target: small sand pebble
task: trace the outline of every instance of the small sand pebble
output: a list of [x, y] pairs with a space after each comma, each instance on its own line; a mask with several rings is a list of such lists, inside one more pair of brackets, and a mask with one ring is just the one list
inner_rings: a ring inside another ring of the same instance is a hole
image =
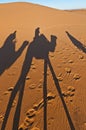
[[5, 116], [0, 115], [0, 123], [3, 121], [4, 117]]
[[1, 114], [0, 117], [0, 119], [3, 119], [4, 118]]
[[61, 77], [57, 77], [58, 81], [63, 81], [63, 78]]
[[63, 91], [62, 94], [64, 97], [67, 97], [68, 95], [66, 91]]
[[36, 88], [36, 84], [32, 84], [28, 87], [31, 89], [35, 89]]
[[4, 94], [5, 95], [9, 94], [9, 92], [7, 91], [5, 91]]
[[40, 83], [38, 86], [38, 88], [42, 88], [43, 85]]
[[30, 125], [31, 127], [34, 122], [34, 118], [30, 118], [26, 117], [24, 121], [24, 125], [28, 127], [29, 127]]
[[63, 59], [67, 59], [68, 58], [64, 56]]
[[69, 60], [68, 63], [73, 63], [73, 60]]
[[35, 109], [31, 109], [27, 111], [26, 115], [30, 118], [36, 115], [36, 113]]
[[28, 76], [27, 75], [26, 80], [29, 80], [30, 78], [30, 76]]
[[58, 77], [61, 77], [62, 75], [62, 73], [60, 73], [59, 72]]
[[67, 91], [66, 94], [68, 96], [70, 96], [70, 91]]
[[33, 109], [37, 110], [38, 108], [38, 104], [34, 104], [33, 107]]
[[75, 54], [75, 52], [72, 52], [72, 54]]
[[69, 68], [65, 68], [65, 70], [67, 73], [71, 73], [71, 69]]
[[50, 100], [55, 98], [57, 96], [55, 95], [54, 94], [50, 92], [50, 93], [47, 94], [47, 99]]
[[80, 79], [80, 75], [78, 74], [74, 74], [73, 79], [77, 80]]
[[28, 130], [27, 126], [23, 125], [25, 124], [23, 123], [19, 126], [18, 130]]
[[74, 92], [71, 92], [70, 95], [70, 97], [74, 96]]
[[30, 67], [33, 69], [36, 69], [36, 67], [34, 66]]
[[13, 108], [16, 104], [16, 100], [14, 100], [12, 104], [12, 106]]
[[62, 91], [62, 95], [65, 97], [66, 96], [66, 92], [64, 91]]
[[34, 127], [30, 130], [40, 130], [38, 127]]
[[84, 59], [84, 56], [83, 55], [79, 55], [79, 59]]
[[31, 65], [34, 65], [36, 63], [32, 62]]
[[73, 100], [70, 96], [69, 101], [72, 102], [73, 102]]
[[11, 91], [15, 88], [11, 87], [7, 89], [9, 90], [7, 91]]
[[39, 83], [43, 83], [43, 79], [41, 79], [40, 78]]
[[68, 91], [73, 91], [71, 92], [75, 91], [75, 88], [73, 86], [69, 86], [67, 87]]

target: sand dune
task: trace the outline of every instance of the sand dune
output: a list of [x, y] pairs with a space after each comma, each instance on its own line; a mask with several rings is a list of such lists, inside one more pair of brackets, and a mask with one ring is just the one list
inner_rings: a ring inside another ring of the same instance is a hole
[[[86, 130], [86, 105], [85, 101], [86, 97], [86, 84], [85, 86], [86, 79], [86, 10], [69, 10], [71, 11], [63, 10], [58, 10], [34, 4], [21, 2], [23, 3], [18, 3], [0, 4], [0, 129], [3, 130], [57, 130]], [[39, 29], [37, 30], [38, 27], [40, 27], [40, 39], [39, 36]]]

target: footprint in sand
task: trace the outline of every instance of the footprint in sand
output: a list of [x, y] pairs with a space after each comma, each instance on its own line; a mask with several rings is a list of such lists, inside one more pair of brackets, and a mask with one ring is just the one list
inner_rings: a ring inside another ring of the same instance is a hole
[[12, 104], [12, 107], [15, 107], [16, 103], [16, 100], [14, 100]]
[[72, 86], [68, 86], [67, 89], [67, 91], [63, 91], [62, 94], [64, 97], [68, 98], [71, 103], [73, 101], [73, 97], [75, 94], [75, 88]]
[[74, 61], [73, 60], [69, 60], [68, 63], [74, 63]]
[[34, 65], [30, 68], [34, 70], [35, 68], [36, 70], [36, 66]]
[[67, 73], [71, 73], [71, 68], [67, 68], [69, 67], [65, 68], [65, 70]]
[[19, 126], [21, 127], [18, 128], [18, 130], [29, 130], [33, 124], [34, 123], [34, 119], [30, 119], [27, 117], [26, 117], [23, 124]]
[[36, 88], [36, 84], [31, 84], [29, 87], [29, 89], [35, 89]]
[[60, 76], [57, 77], [57, 78], [59, 82], [62, 82], [63, 80], [64, 79]]
[[79, 59], [84, 59], [84, 56], [83, 55], [79, 55]]
[[26, 114], [28, 118], [31, 118], [35, 116], [36, 115], [36, 111], [32, 108], [33, 109], [28, 110]]
[[[32, 128], [33, 125], [35, 121], [35, 117], [39, 113], [39, 110], [41, 110], [41, 108], [44, 106], [44, 99], [41, 100], [38, 104], [35, 104], [33, 105], [32, 109], [30, 109], [26, 112], [26, 116], [24, 122], [20, 125], [18, 130], [26, 130], [26, 129], [31, 129], [31, 130], [41, 130], [39, 128], [35, 127]], [[50, 92], [50, 93], [48, 93], [46, 100], [47, 102], [52, 101], [52, 99], [54, 99], [56, 96]], [[31, 129], [32, 128], [32, 129]]]
[[31, 78], [32, 77], [28, 76], [27, 75], [26, 80], [30, 80]]
[[8, 95], [9, 93], [9, 92], [13, 91], [14, 88], [12, 87], [10, 87], [7, 89], [8, 90], [3, 93], [4, 95]]
[[14, 88], [13, 87], [9, 87], [8, 90], [9, 91], [13, 91]]
[[7, 91], [6, 91], [2, 94], [7, 95], [10, 93]]
[[80, 75], [78, 74], [74, 74], [73, 79], [76, 80], [80, 79]]
[[2, 115], [0, 115], [0, 122], [1, 124], [4, 118], [4, 116]]

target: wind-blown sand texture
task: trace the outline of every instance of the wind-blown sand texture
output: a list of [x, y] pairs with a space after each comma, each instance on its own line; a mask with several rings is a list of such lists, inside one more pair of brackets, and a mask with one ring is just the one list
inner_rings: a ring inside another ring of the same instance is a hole
[[[28, 3], [11, 3], [9, 4], [0, 4], [0, 130], [62, 130], [86, 130], [86, 10], [74, 10], [66, 11], [58, 10], [46, 7]], [[35, 33], [37, 27], [40, 27], [40, 33], [44, 35], [41, 36], [46, 36], [45, 41], [51, 41], [51, 34], [57, 37], [56, 44], [57, 42], [54, 52], [49, 52], [47, 59], [43, 59], [44, 50], [48, 51], [44, 46], [47, 43], [38, 42], [43, 46], [35, 46], [32, 41], [34, 41]]]

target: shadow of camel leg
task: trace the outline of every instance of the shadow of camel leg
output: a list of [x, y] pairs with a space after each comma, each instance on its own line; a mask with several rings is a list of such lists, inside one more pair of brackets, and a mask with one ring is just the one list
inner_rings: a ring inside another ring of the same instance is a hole
[[[33, 57], [29, 54], [31, 53], [27, 54], [29, 53], [27, 52], [23, 65], [20, 77], [15, 86], [11, 94], [8, 105], [7, 106], [6, 112], [4, 118], [2, 125], [1, 130], [5, 130], [5, 129], [7, 122], [9, 116], [13, 101], [15, 98], [18, 91], [21, 91], [22, 87], [24, 88], [24, 86], [21, 86], [25, 83], [25, 79], [26, 77], [28, 72], [29, 72], [32, 60]], [[23, 96], [22, 94], [21, 98]], [[23, 93], [22, 91], [21, 93]], [[22, 98], [21, 99], [22, 101]]]
[[13, 126], [12, 130], [18, 130], [19, 124], [20, 115], [22, 102], [24, 90], [25, 82], [25, 80], [22, 84], [21, 88], [20, 88], [18, 101], [15, 113], [13, 121]]
[[73, 123], [68, 110], [66, 104], [62, 95], [61, 89], [59, 85], [59, 83], [54, 71], [50, 61], [48, 57], [47, 61], [48, 59], [47, 63], [48, 62], [49, 67], [52, 74], [53, 78], [54, 81], [58, 92], [63, 105], [65, 112], [67, 116], [67, 117], [71, 130], [75, 130]]
[[9, 117], [9, 114], [11, 110], [12, 104], [19, 89], [20, 83], [19, 81], [16, 86], [13, 90], [11, 94], [10, 98], [6, 111], [2, 125], [1, 130], [5, 130], [6, 125], [8, 117]]
[[44, 106], [44, 130], [47, 130], [47, 99], [46, 101], [47, 97], [47, 60], [45, 58], [44, 63], [44, 79], [43, 88], [43, 92]]

